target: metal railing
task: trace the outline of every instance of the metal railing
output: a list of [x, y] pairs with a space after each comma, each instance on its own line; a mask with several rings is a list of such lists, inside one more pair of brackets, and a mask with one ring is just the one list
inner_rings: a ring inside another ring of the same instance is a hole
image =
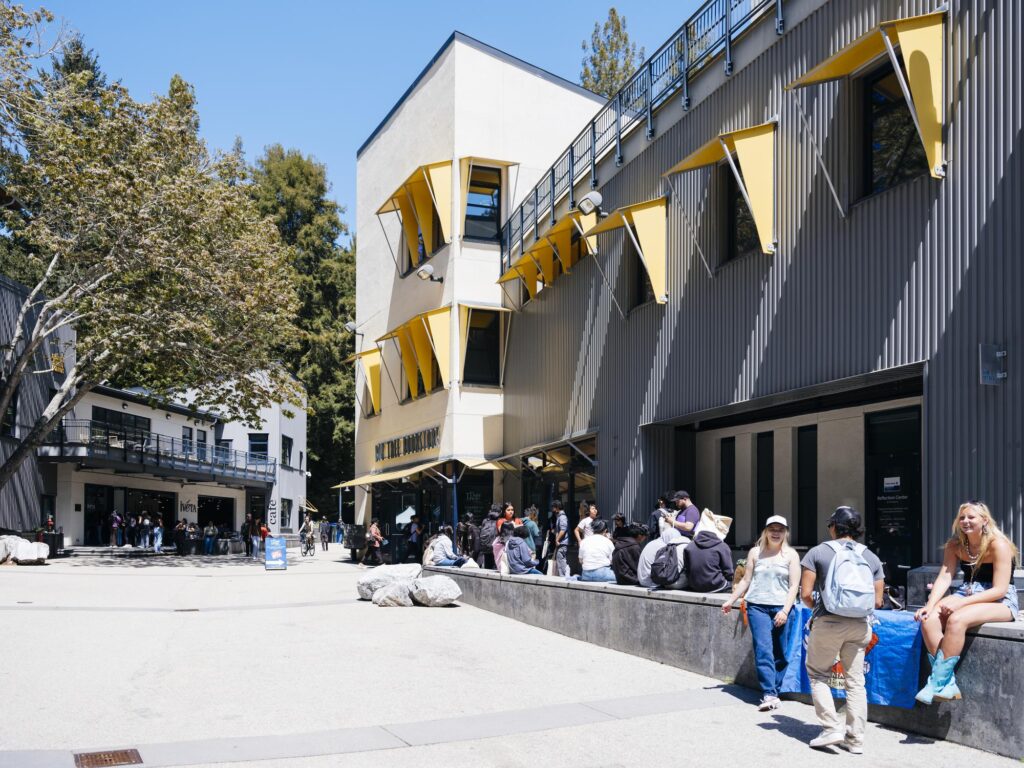
[[60, 456], [74, 455], [74, 449], [84, 447], [90, 456], [137, 464], [151, 465], [162, 469], [206, 473], [214, 475], [275, 482], [277, 464], [276, 459], [263, 454], [244, 452], [155, 433], [126, 429], [97, 421], [65, 419], [45, 440], [44, 447], [55, 446], [60, 448]]
[[546, 219], [553, 223], [555, 207], [562, 197], [568, 195], [569, 208], [574, 208], [573, 186], [588, 175], [592, 187], [597, 187], [597, 163], [607, 152], [614, 151], [616, 164], [621, 163], [621, 142], [623, 137], [642, 123], [646, 125], [647, 139], [654, 136], [654, 112], [676, 93], [681, 96], [684, 108], [689, 106], [688, 81], [720, 54], [724, 53], [726, 74], [732, 71], [731, 42], [756, 22], [768, 8], [775, 6], [776, 32], [782, 33], [781, 0], [707, 0], [636, 72], [617, 94], [598, 112], [511, 214], [501, 231], [501, 274], [510, 269], [512, 253], [516, 247], [524, 249], [530, 231], [536, 241], [539, 225]]

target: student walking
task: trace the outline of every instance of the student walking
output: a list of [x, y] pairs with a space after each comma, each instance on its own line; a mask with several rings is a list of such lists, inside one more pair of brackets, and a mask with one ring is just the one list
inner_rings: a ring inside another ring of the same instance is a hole
[[256, 517], [250, 524], [252, 551], [252, 557], [255, 561], [259, 559], [260, 545], [262, 540], [261, 531], [261, 518]]
[[204, 555], [213, 555], [217, 536], [219, 532], [217, 526], [210, 520], [204, 530]]
[[567, 577], [571, 574], [567, 558], [569, 524], [567, 516], [563, 509], [562, 501], [554, 500], [551, 505], [551, 512], [553, 519], [553, 544], [556, 568], [559, 576]]
[[486, 518], [481, 525], [479, 535], [479, 548], [478, 565], [482, 568], [497, 569], [497, 564], [493, 558], [493, 545], [498, 534], [502, 516], [500, 506], [492, 504]]
[[[854, 754], [862, 754], [867, 712], [864, 667], [865, 650], [871, 639], [873, 609], [881, 607], [884, 584], [883, 568], [876, 555], [855, 540], [863, 533], [860, 514], [853, 507], [841, 506], [834, 511], [827, 524], [831, 539], [816, 546], [807, 552], [802, 561], [801, 599], [813, 611], [806, 655], [807, 672], [810, 679], [812, 700], [823, 731], [808, 743], [813, 749], [839, 745]], [[845, 731], [837, 713], [829, 684], [832, 667], [837, 655], [843, 667], [846, 696]]]
[[331, 534], [331, 524], [324, 516], [319, 523], [319, 532], [322, 549], [324, 552], [328, 551], [328, 547]]
[[796, 552], [789, 545], [789, 530], [786, 518], [776, 515], [769, 517], [756, 545], [749, 551], [744, 575], [722, 607], [723, 614], [728, 614], [737, 601], [746, 596], [746, 610], [755, 657], [758, 678], [763, 696], [758, 707], [759, 711], [771, 711], [779, 706], [779, 693], [787, 666], [786, 650], [791, 639], [791, 633], [799, 630], [799, 622], [791, 617], [791, 610], [796, 600], [800, 582], [800, 563]]
[[253, 518], [251, 513], [246, 513], [245, 519], [242, 524], [239, 531], [240, 537], [243, 541], [245, 546], [245, 557], [253, 557], [254, 539], [257, 538], [257, 532], [254, 528]]
[[[927, 683], [915, 698], [927, 705], [934, 700], [944, 701], [962, 699], [954, 671], [964, 647], [966, 630], [984, 623], [1014, 621], [1019, 612], [1017, 591], [1013, 583], [1013, 569], [1020, 556], [1015, 546], [1000, 529], [987, 506], [981, 501], [969, 501], [960, 506], [952, 527], [952, 535], [945, 546], [943, 563], [926, 604], [915, 613], [915, 619], [920, 622], [931, 670]], [[958, 568], [963, 570], [963, 582], [953, 595], [945, 595]]]
[[163, 527], [163, 522], [162, 517], [158, 516], [157, 515], [153, 529], [153, 547], [155, 553], [162, 553]]
[[383, 564], [381, 550], [384, 539], [379, 527], [379, 519], [373, 518], [367, 533], [366, 548], [362, 559], [359, 565], [366, 566], [368, 559], [373, 558], [373, 565], [379, 565]]

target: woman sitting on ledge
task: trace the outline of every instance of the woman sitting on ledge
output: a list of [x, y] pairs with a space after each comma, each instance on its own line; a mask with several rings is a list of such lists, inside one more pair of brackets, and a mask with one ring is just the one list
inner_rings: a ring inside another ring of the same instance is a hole
[[[979, 501], [971, 501], [961, 505], [953, 525], [953, 534], [945, 546], [943, 563], [926, 605], [916, 612], [915, 617], [921, 624], [922, 634], [932, 669], [927, 683], [915, 698], [922, 703], [961, 699], [961, 693], [956, 682], [954, 670], [964, 646], [966, 630], [988, 622], [1014, 621], [1019, 613], [1017, 592], [1012, 580], [1014, 565], [1018, 558], [1016, 547], [999, 528], [986, 505]], [[945, 596], [958, 567], [964, 571], [963, 583], [953, 595]]]
[[579, 559], [582, 571], [580, 581], [615, 583], [616, 578], [611, 566], [615, 546], [608, 534], [607, 523], [598, 519], [593, 522], [591, 528], [593, 534], [582, 539], [579, 548]]
[[469, 559], [466, 557], [458, 557], [454, 551], [452, 540], [453, 530], [450, 524], [442, 527], [433, 544], [431, 563], [437, 566], [460, 567]]
[[516, 527], [505, 548], [510, 573], [519, 575], [526, 574], [541, 575], [541, 571], [537, 569], [538, 561], [533, 556], [528, 541], [532, 544], [532, 537], [529, 530], [525, 525]]

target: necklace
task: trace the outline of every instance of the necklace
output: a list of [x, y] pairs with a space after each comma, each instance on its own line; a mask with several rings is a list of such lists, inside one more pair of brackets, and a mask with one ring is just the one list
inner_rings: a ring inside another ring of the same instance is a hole
[[966, 543], [966, 548], [969, 558], [972, 563], [976, 563], [980, 553], [980, 551], [977, 556], [973, 551], [971, 547], [970, 540], [965, 537]]

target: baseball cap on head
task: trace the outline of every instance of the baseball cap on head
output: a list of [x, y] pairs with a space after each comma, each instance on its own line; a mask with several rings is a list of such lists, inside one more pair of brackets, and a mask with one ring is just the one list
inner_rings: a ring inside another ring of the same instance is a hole
[[684, 490], [677, 490], [672, 496], [672, 501], [679, 501], [685, 499], [689, 499], [690, 497], [689, 493]]
[[765, 527], [774, 524], [778, 524], [783, 526], [789, 528], [786, 518], [780, 515], [773, 515], [768, 518], [765, 523]]

